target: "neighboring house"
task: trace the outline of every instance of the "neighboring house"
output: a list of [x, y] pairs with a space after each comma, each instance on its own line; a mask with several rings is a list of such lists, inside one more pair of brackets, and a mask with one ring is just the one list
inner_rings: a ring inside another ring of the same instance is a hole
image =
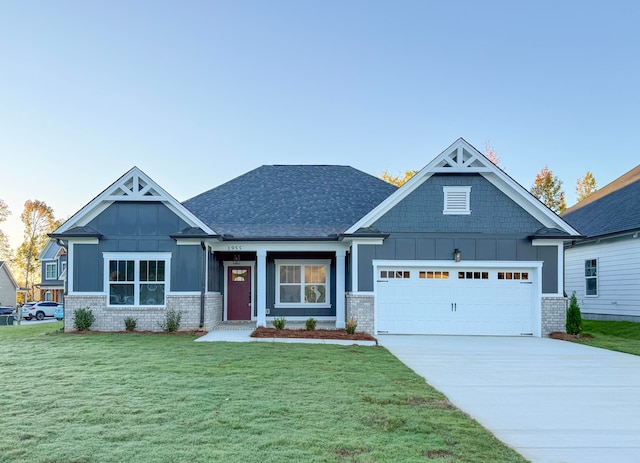
[[67, 260], [66, 250], [54, 240], [49, 240], [37, 258], [41, 264], [41, 283], [35, 286], [39, 287], [40, 295], [38, 300], [47, 301], [63, 302]]
[[87, 306], [96, 314], [95, 330], [124, 330], [124, 318], [130, 316], [138, 320], [138, 330], [158, 330], [169, 308], [182, 312], [182, 329], [211, 329], [222, 322], [243, 320], [266, 326], [276, 317], [302, 321], [312, 317], [344, 328], [346, 320], [356, 318], [359, 330], [377, 333], [540, 335], [564, 329], [566, 302], [563, 292], [563, 243], [578, 236], [577, 232], [464, 140], [460, 138], [399, 189], [352, 167], [317, 165], [263, 166], [180, 204], [138, 168], [131, 169], [50, 235], [68, 250], [66, 314]]
[[17, 307], [17, 293], [20, 288], [12, 274], [7, 262], [0, 261], [0, 306], [7, 307]]
[[593, 319], [611, 319], [640, 321], [640, 165], [639, 165], [566, 211], [562, 217], [586, 237], [567, 246], [565, 252], [566, 265], [565, 269], [566, 281], [566, 290], [569, 295], [575, 290], [583, 317]]

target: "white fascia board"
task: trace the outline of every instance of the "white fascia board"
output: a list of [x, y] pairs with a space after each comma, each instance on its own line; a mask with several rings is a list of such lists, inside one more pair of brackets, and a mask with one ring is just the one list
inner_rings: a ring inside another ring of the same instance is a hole
[[[76, 226], [85, 226], [113, 203], [123, 201], [150, 201], [161, 202], [179, 217], [191, 226], [200, 228], [208, 234], [217, 234], [213, 230], [189, 211], [179, 202], [137, 167], [134, 167], [127, 172], [99, 194], [57, 229], [54, 233], [63, 233]], [[116, 195], [115, 193], [127, 188], [125, 184], [131, 181], [135, 185], [139, 184], [140, 180], [146, 185], [141, 188], [136, 187], [131, 195]], [[150, 192], [154, 192], [150, 197], [146, 194]]]
[[54, 239], [49, 239], [41, 251], [38, 255], [37, 260], [42, 261], [44, 260], [44, 257], [51, 247], [52, 245], [55, 241]]
[[353, 246], [356, 245], [382, 245], [385, 238], [381, 237], [345, 237], [342, 242], [346, 242]]
[[521, 185], [507, 175], [500, 169], [496, 167], [496, 170], [490, 174], [483, 174], [484, 178], [495, 186], [546, 227], [553, 228], [558, 228], [572, 235], [578, 236], [581, 234], [536, 198]]
[[301, 251], [305, 252], [310, 251], [325, 251], [332, 252], [349, 249], [349, 243], [342, 241], [225, 241], [221, 242], [217, 241], [211, 243], [210, 246], [213, 251], [224, 252], [234, 252], [283, 251]]
[[563, 247], [564, 245], [565, 240], [559, 239], [533, 239], [532, 241], [532, 245], [535, 246], [552, 246]]
[[99, 244], [99, 239], [96, 237], [79, 237], [75, 238], [69, 238], [68, 243], [71, 247], [71, 245], [80, 244], [95, 244], [95, 245]]

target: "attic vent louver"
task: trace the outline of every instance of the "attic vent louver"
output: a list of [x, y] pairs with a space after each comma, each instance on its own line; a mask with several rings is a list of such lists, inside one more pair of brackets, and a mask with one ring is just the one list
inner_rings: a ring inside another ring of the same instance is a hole
[[452, 215], [467, 215], [471, 214], [470, 205], [470, 196], [471, 186], [443, 186], [444, 200], [444, 205], [443, 214]]

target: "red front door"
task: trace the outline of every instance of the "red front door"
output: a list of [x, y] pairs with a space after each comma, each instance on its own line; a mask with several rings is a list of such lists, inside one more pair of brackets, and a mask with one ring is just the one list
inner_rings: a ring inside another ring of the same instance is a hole
[[227, 320], [251, 320], [251, 294], [252, 290], [251, 275], [251, 267], [247, 266], [230, 266], [227, 270], [228, 293], [227, 302]]

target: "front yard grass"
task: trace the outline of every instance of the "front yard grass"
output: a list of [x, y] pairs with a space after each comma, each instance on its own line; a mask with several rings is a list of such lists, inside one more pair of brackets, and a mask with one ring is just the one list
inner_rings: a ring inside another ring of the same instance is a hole
[[0, 327], [0, 462], [244, 462], [524, 462], [525, 460], [462, 412], [384, 349], [371, 347], [268, 343], [196, 343], [193, 336], [128, 334], [61, 334], [61, 323]]
[[625, 321], [613, 321], [583, 320], [583, 333], [591, 336], [591, 338], [582, 338], [577, 341], [583, 344], [636, 355], [640, 355], [640, 323]]

